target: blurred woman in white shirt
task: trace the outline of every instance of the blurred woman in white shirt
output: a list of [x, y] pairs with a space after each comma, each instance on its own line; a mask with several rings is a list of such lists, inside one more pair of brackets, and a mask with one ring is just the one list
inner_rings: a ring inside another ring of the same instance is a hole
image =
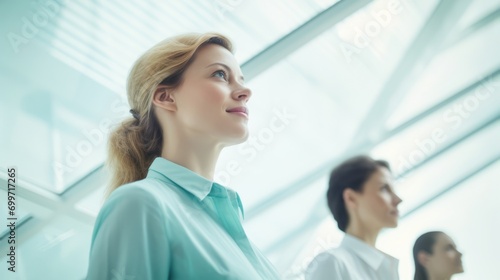
[[338, 248], [329, 249], [315, 257], [306, 270], [305, 275], [306, 280], [340, 279], [345, 280], [360, 280], [375, 279], [386, 280], [399, 279], [398, 272], [398, 260], [391, 256], [379, 250], [375, 246], [378, 235], [383, 228], [393, 228], [397, 226], [399, 213], [397, 207], [402, 200], [394, 193], [390, 168], [387, 162], [380, 160], [375, 160], [367, 156], [357, 156], [346, 161], [335, 168], [330, 175], [329, 188], [327, 194], [328, 205], [339, 228], [345, 235]]

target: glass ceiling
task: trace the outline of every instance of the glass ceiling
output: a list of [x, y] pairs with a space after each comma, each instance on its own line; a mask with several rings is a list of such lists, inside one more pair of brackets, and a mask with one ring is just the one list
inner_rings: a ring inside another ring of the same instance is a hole
[[[474, 250], [472, 230], [464, 226], [469, 222], [478, 222], [467, 213], [485, 217], [498, 210], [492, 200], [500, 156], [500, 57], [500, 0], [448, 1], [367, 0], [259, 1], [77, 1], [49, 0], [40, 2], [18, 1], [0, 1], [0, 28], [4, 36], [0, 43], [0, 80], [4, 90], [0, 95], [0, 131], [0, 170], [2, 206], [6, 196], [6, 168], [12, 166], [18, 167], [20, 206], [19, 218], [20, 260], [29, 269], [18, 275], [19, 279], [34, 279], [41, 274], [47, 279], [81, 279], [85, 277], [91, 230], [102, 201], [107, 172], [104, 168], [108, 127], [127, 116], [129, 108], [124, 96], [125, 80], [132, 63], [142, 52], [163, 38], [184, 32], [217, 31], [230, 37], [236, 46], [236, 55], [254, 93], [249, 104], [253, 113], [250, 122], [251, 137], [246, 143], [225, 149], [217, 166], [216, 180], [237, 190], [243, 200], [248, 234], [287, 278], [300, 277], [305, 263], [321, 248], [333, 245], [342, 237], [329, 215], [324, 198], [330, 169], [348, 156], [363, 153], [388, 160], [397, 178], [397, 191], [403, 198], [401, 227], [383, 234], [381, 246], [401, 258], [402, 280], [413, 271], [406, 251], [417, 235], [427, 229], [438, 227], [456, 236], [458, 245], [467, 249], [465, 279], [484, 279], [495, 267], [473, 261], [485, 259], [484, 243]], [[0, 231], [0, 261], [5, 264], [6, 231]], [[395, 233], [404, 245], [397, 248], [389, 242]], [[485, 232], [499, 230], [489, 223], [482, 226]], [[469, 197], [486, 201], [476, 207]], [[1, 269], [0, 279], [6, 279], [6, 270]], [[471, 194], [476, 183], [480, 193]], [[4, 221], [6, 213], [2, 209], [0, 216]]]

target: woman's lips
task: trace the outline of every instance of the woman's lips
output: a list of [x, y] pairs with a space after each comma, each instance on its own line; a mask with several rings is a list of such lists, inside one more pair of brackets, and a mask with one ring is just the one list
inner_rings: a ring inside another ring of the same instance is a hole
[[248, 117], [248, 115], [246, 113], [242, 112], [230, 112], [228, 113], [239, 115], [246, 117]]
[[226, 112], [239, 115], [246, 117], [248, 117], [248, 109], [246, 107], [240, 106], [242, 107], [236, 107], [226, 110]]

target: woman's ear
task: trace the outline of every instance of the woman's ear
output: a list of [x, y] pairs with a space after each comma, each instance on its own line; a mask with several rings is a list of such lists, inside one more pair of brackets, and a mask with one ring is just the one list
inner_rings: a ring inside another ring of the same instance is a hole
[[347, 209], [351, 209], [357, 205], [356, 193], [353, 189], [349, 188], [345, 188], [343, 192], [343, 197], [344, 203]]
[[419, 251], [421, 252], [418, 252], [417, 257], [418, 262], [424, 267], [426, 267], [429, 259], [429, 257], [427, 253], [423, 251]]
[[153, 104], [158, 107], [162, 108], [169, 111], [176, 111], [177, 109], [176, 103], [173, 94], [174, 90], [164, 85], [159, 85], [155, 91], [154, 93], [153, 100]]

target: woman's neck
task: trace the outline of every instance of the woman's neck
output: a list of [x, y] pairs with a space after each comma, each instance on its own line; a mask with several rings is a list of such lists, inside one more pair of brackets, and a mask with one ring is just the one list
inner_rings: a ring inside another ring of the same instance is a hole
[[373, 247], [375, 247], [376, 241], [380, 230], [373, 229], [369, 229], [360, 225], [356, 223], [353, 223], [348, 226], [345, 232], [359, 239]]
[[211, 181], [213, 181], [215, 168], [218, 158], [223, 147], [220, 145], [212, 144], [208, 144], [200, 140], [193, 140], [165, 139], [162, 151], [161, 157], [169, 160], [186, 168]]

